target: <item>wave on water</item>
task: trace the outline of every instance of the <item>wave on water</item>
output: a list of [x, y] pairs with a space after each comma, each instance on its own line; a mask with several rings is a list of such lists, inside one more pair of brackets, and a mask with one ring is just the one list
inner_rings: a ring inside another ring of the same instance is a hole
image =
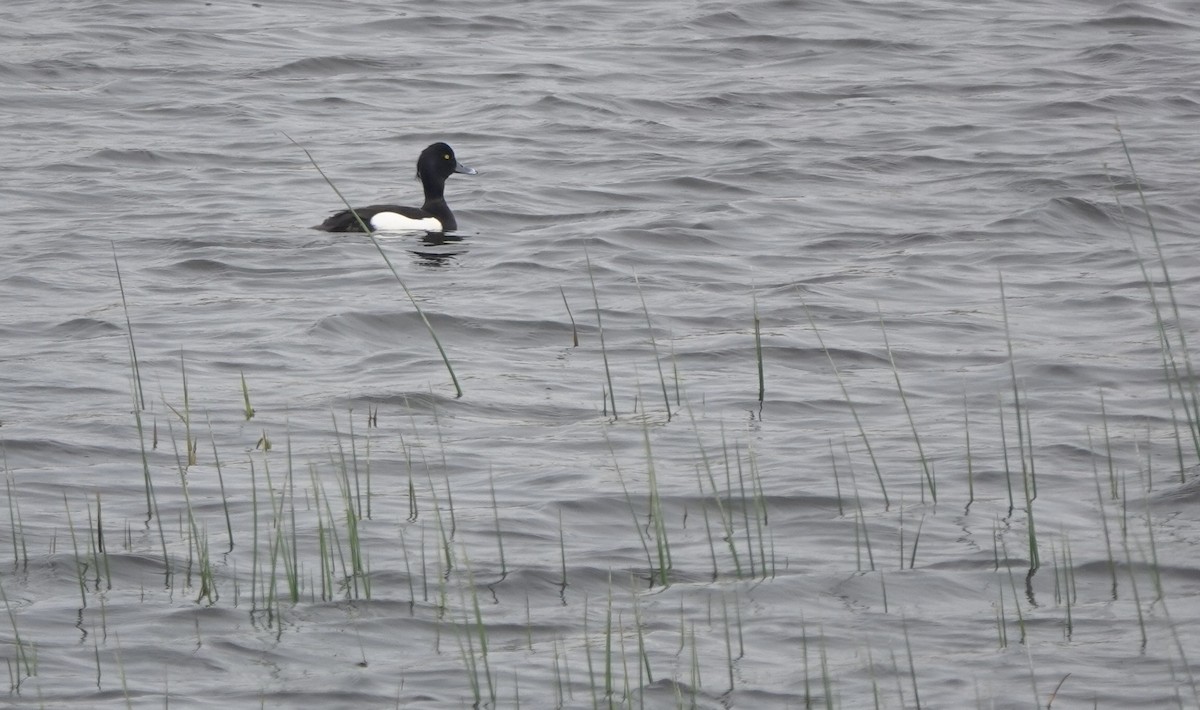
[[[1194, 409], [1185, 354], [1200, 323], [1197, 181], [1200, 55], [1187, 5], [922, 3], [667, 0], [638, 7], [592, 1], [426, 3], [30, 3], [0, 11], [0, 76], [10, 121], [0, 141], [0, 255], [0, 456], [9, 504], [0, 507], [11, 697], [57, 705], [136, 696], [164, 705], [561, 706], [592, 700], [711, 707], [827, 703], [964, 707], [1056, 693], [1055, 706], [1159, 707], [1194, 695], [1185, 666], [1200, 653], [1186, 629], [1197, 624]], [[330, 234], [309, 229], [342, 204], [292, 137], [351, 203], [423, 202], [413, 163], [422, 147], [444, 140], [480, 174], [445, 185], [461, 229], [451, 236]], [[169, 661], [201, 660], [188, 674], [163, 671]], [[1113, 678], [1113, 664], [1137, 664], [1137, 678]]]

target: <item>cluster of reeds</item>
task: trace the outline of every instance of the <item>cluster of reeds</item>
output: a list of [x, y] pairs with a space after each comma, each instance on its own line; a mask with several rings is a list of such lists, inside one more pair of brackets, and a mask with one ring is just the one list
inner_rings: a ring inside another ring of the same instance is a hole
[[[603, 361], [603, 416], [640, 415], [638, 428], [602, 428], [628, 515], [627, 536], [642, 553], [597, 587], [574, 577], [579, 565], [567, 543], [574, 532], [558, 513], [559, 604], [575, 600], [580, 636], [545, 630], [526, 592], [523, 638], [484, 610], [510, 621], [514, 614], [502, 604], [481, 602], [510, 576], [506, 519], [515, 513], [499, 498], [489, 469], [486, 515], [471, 514], [461, 526], [436, 410], [432, 417], [441, 461], [429, 458], [416, 430], [399, 442], [404, 492], [380, 499], [372, 482], [378, 408], [369, 410], [365, 431], [357, 431], [354, 414], [332, 417], [333, 438], [327, 460], [298, 462], [289, 434], [264, 427], [253, 452], [225, 455], [208, 412], [199, 418], [182, 353], [177, 400], [163, 399], [159, 415], [144, 393], [133, 325], [114, 251], [127, 331], [132, 405], [145, 503], [144, 522], [113, 535], [113, 500], [64, 493], [64, 519], [82, 619], [94, 624], [97, 685], [102, 675], [101, 643], [108, 638], [106, 599], [129, 580], [113, 574], [113, 555], [155, 552], [164, 590], [187, 593], [197, 604], [238, 606], [282, 641], [296, 609], [308, 604], [406, 597], [412, 612], [437, 621], [436, 651], [444, 634], [452, 638], [465, 673], [465, 698], [477, 708], [520, 703], [522, 663], [548, 663], [554, 686], [534, 693], [557, 706], [644, 707], [647, 695], [667, 686], [678, 707], [694, 707], [707, 698], [728, 698], [738, 690], [740, 665], [749, 662], [743, 612], [756, 587], [792, 573], [776, 549], [779, 513], [770, 500], [781, 482], [776, 471], [763, 470], [758, 446], [707, 431], [690, 406], [675, 355], [660, 352], [649, 307], [635, 276], [668, 426], [688, 428], [695, 441], [693, 465], [683, 470], [655, 455], [663, 427], [653, 427], [644, 396], [619, 409], [590, 255], [585, 254], [596, 316], [596, 344]], [[879, 679], [894, 677], [900, 705], [921, 707], [920, 658], [914, 653], [908, 616], [888, 603], [888, 578], [921, 569], [921, 537], [938, 505], [960, 502], [964, 515], [990, 515], [996, 644], [1030, 644], [1031, 618], [1055, 618], [1067, 643], [1079, 633], [1081, 603], [1072, 531], [1039, 529], [1035, 522], [1038, 475], [1033, 419], [1011, 330], [1003, 277], [996, 281], [1008, 360], [1008, 382], [998, 402], [995, 430], [982, 437], [964, 398], [963, 455], [955, 476], [937, 475], [934, 457], [925, 446], [880, 309], [881, 344], [911, 436], [912, 456], [896, 475], [877, 453], [877, 438], [807, 306], [811, 334], [825, 354], [853, 427], [853, 433], [829, 444], [833, 508], [826, 513], [849, 528], [842, 557], [850, 574], [879, 576], [878, 606], [903, 634], [903, 644], [887, 648], [891, 663], [876, 663], [872, 642], [863, 642], [874, 705], [881, 708], [888, 694]], [[1097, 529], [1102, 533], [1112, 601], [1125, 600], [1135, 610], [1142, 648], [1151, 640], [1149, 609], [1161, 608], [1179, 668], [1190, 669], [1178, 628], [1169, 618], [1148, 496], [1154, 478], [1151, 456], [1133, 478], [1117, 469], [1102, 390], [1098, 402], [1100, 441], [1092, 441]], [[1200, 454], [1200, 403], [1190, 358], [1164, 250], [1150, 221], [1160, 278], [1138, 257], [1154, 310], [1176, 444], [1179, 481]], [[786, 687], [803, 707], [846, 707], [823, 627], [798, 616], [801, 671]], [[6, 658], [13, 693], [38, 674], [39, 646], [26, 636], [0, 576], [0, 593], [12, 632]], [[6, 484], [13, 568], [26, 569], [44, 553], [31, 550], [17, 487], [10, 472]], [[771, 405], [758, 296], [750, 294], [747, 350], [753, 347], [759, 407]], [[404, 570], [383, 587], [370, 558], [380, 545], [396, 546]], [[998, 441], [1000, 483], [977, 480], [986, 463], [977, 441]], [[261, 417], [245, 374], [239, 373], [242, 421]], [[1067, 680], [1045, 693], [1030, 670], [1032, 701], [1049, 708]], [[1049, 558], [1052, 604], [1038, 601], [1038, 573]], [[855, 468], [864, 458], [872, 475], [861, 485]], [[1200, 705], [1200, 693], [1189, 669], [1185, 682]], [[639, 446], [613, 440], [635, 431]], [[580, 337], [563, 290], [576, 346]], [[161, 416], [171, 454], [159, 438]], [[226, 487], [231, 469], [243, 483]], [[457, 379], [438, 343], [457, 391]], [[128, 516], [128, 500], [114, 505]]]

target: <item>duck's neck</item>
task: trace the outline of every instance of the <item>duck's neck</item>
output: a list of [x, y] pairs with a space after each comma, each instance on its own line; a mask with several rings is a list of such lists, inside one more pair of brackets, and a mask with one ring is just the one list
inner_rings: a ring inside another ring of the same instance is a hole
[[442, 224], [444, 230], [448, 231], [456, 229], [456, 221], [444, 198], [444, 182], [430, 179], [424, 178], [422, 180], [425, 198], [423, 209], [436, 217]]
[[426, 206], [436, 202], [444, 202], [444, 180], [438, 180], [434, 177], [427, 177], [421, 176]]

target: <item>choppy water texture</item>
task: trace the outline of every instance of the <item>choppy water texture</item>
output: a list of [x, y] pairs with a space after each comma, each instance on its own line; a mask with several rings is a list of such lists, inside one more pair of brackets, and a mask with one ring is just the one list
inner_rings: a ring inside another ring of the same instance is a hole
[[[745, 2], [135, 2], [15, 2], [0, 9], [0, 211], [0, 427], [8, 504], [0, 507], [1, 644], [13, 706], [62, 707], [793, 707], [1196, 707], [1200, 569], [1192, 398], [1186, 355], [1200, 325], [1199, 217], [1200, 5], [1194, 3]], [[420, 200], [412, 163], [423, 146], [444, 139], [480, 174], [448, 182], [460, 240], [386, 237], [380, 244], [438, 334], [464, 393], [460, 398], [414, 306], [366, 237], [310, 231], [340, 202], [288, 135], [304, 146], [354, 203]], [[1162, 247], [1157, 252], [1116, 123], [1120, 122]], [[1149, 272], [1170, 351], [1165, 354], [1135, 242]], [[760, 405], [755, 326], [759, 325], [765, 399]]]

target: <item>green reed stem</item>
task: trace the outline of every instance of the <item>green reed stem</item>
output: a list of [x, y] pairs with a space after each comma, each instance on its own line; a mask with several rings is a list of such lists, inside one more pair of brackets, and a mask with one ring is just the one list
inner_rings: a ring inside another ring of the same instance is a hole
[[248, 459], [249, 465], [252, 524], [251, 557], [251, 585], [250, 605], [252, 614], [256, 609], [257, 591], [261, 582], [258, 575], [259, 569], [258, 559], [259, 547], [259, 511], [256, 473], [253, 458]]
[[739, 554], [736, 545], [732, 519], [733, 513], [722, 503], [719, 491], [715, 482], [715, 478], [709, 456], [704, 446], [694, 414], [689, 405], [688, 412], [696, 438], [701, 460], [706, 474], [712, 499], [717, 507], [724, 533], [723, 537], [730, 551], [735, 568], [735, 577], [741, 580], [743, 572]]
[[607, 397], [612, 405], [612, 415], [614, 420], [618, 419], [618, 414], [608, 357], [605, 342], [601, 314], [590, 256], [585, 246], [584, 251], [585, 259], [595, 307], [598, 330], [598, 335], [607, 383]]
[[830, 454], [831, 467], [835, 485], [835, 493], [837, 500], [838, 514], [839, 518], [844, 516], [844, 505], [840, 483], [840, 479], [836, 459], [836, 455], [834, 451], [832, 438], [829, 438], [828, 443]]
[[100, 493], [96, 492], [96, 517], [94, 527], [95, 533], [94, 537], [93, 558], [97, 567], [96, 574], [96, 585], [99, 589], [102, 570], [106, 581], [104, 587], [108, 590], [112, 590], [112, 579], [111, 568], [103, 530], [103, 524]]
[[243, 397], [243, 412], [244, 416], [247, 421], [254, 417], [255, 411], [251, 405], [250, 398], [246, 381], [243, 370], [239, 372], [242, 393]]
[[631, 585], [631, 594], [637, 638], [639, 662], [638, 680], [639, 696], [640, 703], [644, 706], [644, 691], [646, 684], [654, 682], [654, 676], [651, 668], [649, 655], [646, 647], [645, 638], [644, 624], [640, 602], [640, 597]]
[[861, 436], [880, 486], [886, 510], [890, 509], [890, 501], [879, 465], [860, 417], [830, 350], [826, 347], [811, 311], [802, 300], [802, 305], [814, 333], [822, 350], [826, 355]]
[[[470, 559], [464, 546], [461, 555], [467, 574], [467, 581], [470, 588], [475, 630], [478, 637], [480, 649], [480, 657], [482, 661], [492, 707], [496, 707], [496, 698], [497, 694], [496, 681], [490, 668], [488, 628], [483, 619]], [[460, 595], [463, 593], [460, 585]]]
[[567, 567], [565, 549], [565, 535], [562, 520], [562, 512], [561, 507], [558, 510], [559, 535], [560, 551], [561, 574], [560, 595], [564, 594], [568, 584]]
[[610, 708], [614, 692], [613, 665], [613, 650], [612, 645], [613, 627], [611, 571], [610, 573], [606, 603], [605, 624], [604, 679], [605, 697], [610, 699]]
[[926, 518], [925, 514], [922, 514], [918, 527], [914, 536], [913, 544], [911, 554], [909, 560], [909, 569], [914, 569], [920, 537], [924, 522]]
[[822, 689], [825, 700], [825, 706], [826, 710], [835, 710], [834, 700], [833, 683], [832, 675], [829, 668], [828, 651], [826, 637], [821, 628], [821, 634], [819, 640], [819, 650], [822, 680]]
[[969, 411], [965, 385], [964, 386], [963, 398], [964, 418], [965, 453], [967, 472], [967, 478], [969, 499], [965, 507], [964, 513], [969, 513], [971, 506], [975, 500], [973, 465], [971, 446], [970, 427]]
[[1011, 516], [1015, 508], [1015, 501], [1013, 492], [1012, 477], [1012, 470], [1009, 459], [1007, 440], [1007, 431], [1005, 421], [1005, 416], [1003, 402], [1003, 395], [999, 392], [997, 396], [998, 414], [998, 419], [1000, 428], [1001, 444], [1001, 448], [1003, 459], [1005, 476], [1005, 480], [1009, 504], [1006, 517]]
[[599, 709], [599, 699], [596, 691], [597, 689], [594, 665], [592, 655], [592, 643], [588, 625], [589, 609], [589, 599], [585, 594], [583, 608], [583, 639], [586, 663], [588, 671], [590, 690], [591, 688], [593, 710]]
[[917, 674], [908, 631], [906, 619], [902, 621], [902, 627], [905, 639], [906, 651], [909, 664], [910, 675], [914, 699], [914, 705], [917, 710], [921, 709], [921, 704], [917, 679]]
[[1180, 636], [1179, 629], [1172, 619], [1165, 598], [1161, 602], [1164, 617], [1170, 630], [1175, 647], [1193, 694], [1196, 705], [1200, 707], [1200, 687], [1194, 674], [1185, 652]]
[[[1002, 310], [1002, 317], [1005, 333], [1005, 340], [1008, 357], [1011, 383], [1014, 397], [1014, 408], [1017, 428], [1018, 449], [1021, 461], [1021, 471], [1023, 479], [1027, 479], [1029, 474], [1026, 462], [1026, 444], [1025, 437], [1026, 431], [1023, 423], [1020, 394], [1019, 381], [1015, 366], [1015, 359], [1012, 342], [1003, 277], [1002, 273], [998, 273], [999, 286]], [[1024, 481], [1024, 485], [1029, 486], [1028, 479]]]
[[879, 576], [881, 591], [881, 598], [884, 614], [889, 613], [889, 608], [886, 584], [886, 573], [882, 569]]
[[738, 477], [741, 513], [747, 547], [747, 555], [749, 563], [751, 577], [757, 577], [755, 553], [752, 538], [752, 530], [749, 518], [751, 507], [747, 500], [744, 473], [740, 453], [740, 447], [735, 443], [734, 453]]
[[170, 558], [167, 551], [165, 536], [149, 465], [149, 458], [146, 450], [143, 423], [141, 414], [142, 409], [135, 407], [134, 414], [139, 440], [144, 479], [144, 484], [147, 503], [147, 523], [151, 518], [155, 520], [162, 552], [166, 584], [169, 586], [172, 575], [172, 567]]
[[493, 471], [489, 465], [489, 487], [493, 512], [494, 521], [502, 579], [507, 576], [507, 569], [506, 567], [502, 533], [496, 497]]
[[[1168, 295], [1168, 299], [1175, 321], [1179, 326], [1176, 330], [1186, 373], [1186, 382], [1190, 383], [1193, 437], [1196, 442], [1198, 455], [1200, 455], [1200, 393], [1197, 389], [1196, 377], [1186, 340], [1186, 335], [1172, 281], [1170, 277], [1166, 257], [1156, 228], [1154, 224], [1141, 181], [1137, 174], [1130, 151], [1118, 124], [1116, 128], [1142, 207], [1144, 215], [1155, 246]], [[1184, 405], [1186, 409], [1188, 399], [1184, 396]], [[1183, 393], [1181, 381], [1179, 390]]]
[[136, 405], [141, 409], [145, 409], [145, 401], [140, 374], [140, 370], [126, 296], [120, 271], [115, 242], [111, 242], [113, 253], [114, 264], [126, 322], [131, 364], [136, 396]]
[[862, 571], [861, 558], [861, 544], [859, 538], [859, 530], [861, 525], [862, 537], [866, 547], [870, 570], [875, 571], [873, 552], [863, 506], [856, 478], [847, 440], [843, 438], [843, 443], [848, 461], [848, 468], [854, 493], [856, 509], [855, 528], [856, 556], [856, 568]]
[[216, 470], [223, 511], [229, 543], [228, 551], [232, 551], [234, 547], [234, 539], [229, 506], [229, 502], [224, 483], [223, 473], [211, 420], [206, 411], [206, 417], [212, 445], [214, 465]]
[[187, 466], [196, 465], [196, 451], [198, 440], [194, 441], [191, 432], [189, 391], [184, 354], [181, 347], [180, 352], [180, 360], [182, 384], [182, 392], [183, 400], [182, 411], [173, 407], [164, 401], [165, 405], [184, 423], [185, 431]]
[[765, 542], [765, 533], [769, 526], [769, 513], [756, 451], [752, 445], [748, 445], [747, 449], [748, 465], [750, 471], [751, 487], [751, 500], [754, 512], [755, 536], [758, 547], [758, 555], [762, 572], [762, 580], [770, 576], [774, 577], [775, 565], [772, 537], [772, 549], [769, 558]]
[[753, 326], [758, 380], [758, 401], [760, 406], [764, 403], [765, 395], [765, 379], [763, 353], [761, 330], [761, 321], [757, 303], [756, 295], [752, 289]]
[[[1014, 608], [1017, 614], [1018, 625], [1020, 632], [1019, 644], [1026, 644], [1027, 632], [1025, 620], [1023, 612], [1021, 608], [1020, 599], [1015, 583], [1015, 579], [1012, 572], [1012, 565], [1008, 554], [1006, 542], [1001, 535], [1000, 542], [1004, 557], [1006, 570], [1014, 604]], [[1000, 535], [998, 530], [993, 533]]]
[[[1029, 469], [1029, 475], [1023, 479], [1027, 528], [1027, 534], [1029, 550], [1030, 572], [1040, 568], [1040, 558], [1037, 541], [1033, 502], [1036, 496], [1036, 487], [1032, 484], [1035, 480], [1033, 472], [1033, 458], [1031, 445], [1029, 457], [1030, 464]], [[1028, 430], [1029, 422], [1029, 410], [1026, 406], [1026, 427], [1028, 440], [1032, 443]]]
[[66, 493], [64, 490], [63, 495], [64, 507], [66, 511], [69, 530], [73, 548], [75, 566], [78, 585], [81, 596], [81, 609], [87, 607], [86, 588], [86, 562], [80, 557], [78, 541]]
[[444, 567], [443, 573], [448, 576], [454, 568], [454, 557], [451, 544], [451, 537], [447, 531], [442, 513], [440, 504], [436, 489], [430, 475], [427, 479], [432, 501], [435, 524], [437, 528]]
[[1154, 601], [1157, 602], [1162, 600], [1164, 596], [1164, 591], [1156, 541], [1154, 533], [1154, 522], [1151, 514], [1149, 494], [1147, 490], [1144, 496], [1143, 501], [1145, 508], [1145, 516], [1150, 554], [1150, 566], [1156, 595]]
[[[612, 457], [614, 469], [632, 518], [634, 529], [638, 536], [646, 558], [651, 581], [653, 581], [653, 572], [654, 566], [653, 557], [650, 551], [646, 535], [643, 531], [633, 499], [621, 470], [618, 458], [606, 428], [602, 428], [601, 430]], [[714, 558], [714, 580], [715, 578], [715, 556]]]
[[[315, 514], [317, 526], [317, 536], [319, 563], [320, 589], [320, 598], [322, 602], [332, 600], [334, 585], [333, 579], [334, 563], [330, 541], [332, 531], [328, 529], [322, 516], [322, 500], [328, 505], [327, 496], [323, 485], [319, 479], [316, 466], [310, 466], [309, 470], [311, 487], [315, 508]], [[402, 541], [403, 547], [403, 535], [401, 531]]]
[[[21, 564], [27, 567], [29, 558], [26, 540], [24, 534], [23, 521], [18, 500], [14, 490], [14, 482], [10, 471], [5, 482], [10, 520], [11, 540], [14, 554], [13, 565]], [[7, 462], [5, 468], [7, 472]]]
[[565, 294], [565, 292], [560, 285], [559, 290], [568, 316], [571, 323], [573, 347], [579, 347], [579, 338], [577, 326]]
[[404, 292], [429, 333], [447, 369], [456, 392], [456, 398], [462, 398], [463, 392], [446, 353], [431, 324], [412, 293], [398, 273], [391, 261], [369, 227], [315, 160], [310, 152], [284, 132], [285, 137], [304, 152], [310, 162], [351, 213], [355, 220], [379, 253], [390, 271]]
[[667, 415], [668, 423], [672, 418], [671, 405], [662, 364], [662, 360], [658, 349], [650, 316], [644, 295], [636, 272], [633, 273], [634, 279], [646, 320], [647, 329], [652, 347], [659, 376], [661, 389], [664, 399], [664, 403]]
[[1141, 640], [1139, 648], [1141, 652], [1145, 651], [1148, 641], [1146, 630], [1144, 614], [1141, 605], [1139, 589], [1136, 578], [1128, 540], [1128, 538], [1124, 536], [1122, 543], [1133, 599], [1132, 599], [1137, 615]]
[[658, 561], [658, 575], [660, 584], [665, 587], [669, 585], [669, 571], [672, 565], [662, 503], [658, 488], [658, 482], [649, 433], [649, 425], [643, 418], [643, 438], [647, 462], [647, 468], [649, 492], [649, 513], [652, 517], [655, 536], [655, 544]]
[[[930, 464], [924, 453], [917, 427], [903, 387], [892, 349], [889, 342], [880, 305], [876, 302], [881, 332], [889, 362], [893, 373], [899, 395], [912, 432], [918, 455], [924, 474], [924, 481], [928, 485], [933, 503], [937, 503], [937, 485]], [[924, 495], [925, 485], [921, 486], [922, 503], [924, 501]]]
[[18, 670], [16, 678], [13, 683], [14, 687], [19, 689], [21, 680], [20, 667], [24, 667], [25, 676], [32, 677], [37, 675], [36, 662], [36, 655], [31, 657], [31, 650], [36, 653], [36, 645], [28, 645], [22, 639], [17, 623], [15, 614], [2, 584], [0, 584], [0, 601], [3, 601], [5, 608], [13, 633], [12, 645], [15, 646]]
[[728, 694], [732, 694], [735, 688], [734, 660], [731, 641], [729, 613], [727, 600], [725, 594], [721, 594], [721, 600], [724, 635], [724, 643], [725, 647], [727, 664]]
[[996, 619], [998, 639], [998, 648], [1002, 650], [1008, 648], [1007, 627], [1007, 620], [1005, 608], [1004, 585], [1000, 584], [997, 585], [999, 600], [996, 609]]
[[[1168, 332], [1168, 327], [1154, 286], [1128, 220], [1122, 218], [1125, 228], [1154, 311], [1156, 328], [1158, 332], [1163, 371], [1168, 394], [1177, 445], [1181, 482], [1186, 480], [1186, 465], [1183, 458], [1181, 438], [1179, 434], [1174, 402], [1176, 389], [1181, 402], [1194, 450], [1200, 453], [1200, 426], [1197, 415], [1188, 405], [1188, 392], [1184, 386], [1184, 379], [1181, 375]], [[1125, 209], [1113, 178], [1108, 174], [1106, 165], [1106, 173], [1119, 211], [1124, 218]], [[1164, 255], [1156, 239], [1157, 252], [1164, 269], [1164, 276], [1170, 284], [1165, 267]], [[1140, 180], [1136, 185], [1141, 195]], [[1146, 208], [1147, 219], [1150, 220], [1149, 212]], [[1196, 398], [1193, 390], [1193, 403]]]

